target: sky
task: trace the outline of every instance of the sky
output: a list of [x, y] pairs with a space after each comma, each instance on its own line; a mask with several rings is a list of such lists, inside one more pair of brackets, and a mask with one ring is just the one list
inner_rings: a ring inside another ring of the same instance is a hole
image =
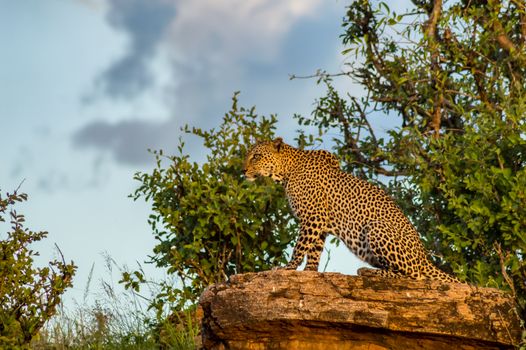
[[[150, 171], [154, 167], [153, 158], [146, 149], [163, 149], [167, 154], [174, 153], [183, 124], [207, 128], [218, 125], [224, 113], [229, 110], [233, 93], [241, 90], [240, 104], [247, 107], [255, 105], [258, 114], [276, 113], [280, 121], [276, 133], [292, 144], [297, 124], [291, 117], [295, 112], [306, 116], [311, 112], [315, 98], [323, 95], [323, 88], [316, 85], [314, 80], [289, 80], [289, 74], [310, 75], [320, 68], [337, 74], [345, 64], [339, 35], [347, 1], [329, 0], [0, 0], [0, 128], [3, 147], [0, 152], [0, 191], [11, 192], [19, 186], [21, 192], [29, 193], [29, 201], [16, 209], [26, 216], [26, 226], [34, 231], [47, 230], [49, 237], [35, 246], [42, 262], [57, 256], [54, 246], [58, 245], [67, 260], [73, 260], [79, 266], [73, 288], [66, 293], [66, 300], [78, 300], [84, 292], [92, 265], [95, 281], [108, 278], [103, 255], [108, 254], [119, 264], [133, 268], [147, 259], [156, 242], [146, 221], [151, 210], [148, 203], [127, 198], [139, 185], [133, 178], [133, 173]], [[326, 270], [352, 274], [362, 265], [344, 246], [332, 249]], [[203, 159], [202, 148], [191, 142], [186, 150], [196, 160]], [[145, 272], [154, 277], [162, 277], [164, 272], [144, 263]], [[357, 88], [346, 81], [337, 83], [341, 90]], [[5, 237], [7, 226], [1, 226], [0, 237]], [[328, 254], [324, 253], [321, 266], [325, 265]]]

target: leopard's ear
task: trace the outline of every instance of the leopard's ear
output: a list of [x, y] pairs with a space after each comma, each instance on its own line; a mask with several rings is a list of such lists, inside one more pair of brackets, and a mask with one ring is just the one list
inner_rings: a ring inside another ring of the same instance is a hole
[[277, 152], [279, 152], [283, 143], [283, 139], [280, 137], [276, 138], [273, 142], [274, 148], [275, 148]]

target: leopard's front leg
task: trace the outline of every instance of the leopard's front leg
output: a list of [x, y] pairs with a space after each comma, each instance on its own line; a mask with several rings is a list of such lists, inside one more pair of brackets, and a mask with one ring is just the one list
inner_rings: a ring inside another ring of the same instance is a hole
[[306, 235], [303, 231], [303, 229], [300, 229], [300, 234], [296, 243], [293, 249], [293, 252], [290, 260], [284, 268], [289, 270], [293, 270], [297, 269], [300, 264], [301, 264], [308, 249], [307, 243], [307, 239]]
[[312, 235], [312, 242], [310, 246], [309, 250], [307, 254], [307, 262], [304, 270], [314, 271], [318, 271], [319, 264], [321, 256], [324, 246], [326, 237], [326, 233], [319, 231]]
[[326, 235], [321, 229], [311, 227], [306, 225], [302, 225], [300, 231], [300, 235], [294, 248], [290, 262], [284, 267], [287, 269], [296, 269], [303, 261], [306, 254], [307, 256], [307, 262], [304, 270], [317, 271], [322, 251], [324, 246]]

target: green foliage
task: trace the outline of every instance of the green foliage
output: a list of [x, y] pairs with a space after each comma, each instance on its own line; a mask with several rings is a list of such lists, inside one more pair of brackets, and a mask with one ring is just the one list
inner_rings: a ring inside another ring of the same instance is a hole
[[[89, 274], [87, 284], [84, 290], [84, 296], [82, 302], [68, 303], [68, 308], [61, 303], [57, 309], [57, 313], [40, 331], [31, 344], [32, 350], [78, 349], [119, 350], [117, 349], [131, 350], [169, 349], [178, 350], [193, 350], [198, 348], [198, 339], [199, 328], [195, 318], [195, 310], [189, 309], [174, 318], [166, 314], [158, 320], [155, 311], [148, 309], [148, 301], [158, 292], [157, 285], [152, 284], [148, 285], [149, 292], [139, 295], [132, 290], [122, 290], [114, 285], [113, 272], [116, 268], [117, 275], [121, 275], [126, 269], [120, 266], [108, 255], [104, 255], [106, 271], [106, 277], [100, 283], [100, 288], [95, 294], [92, 290], [91, 285], [93, 270], [93, 266]], [[139, 270], [143, 271], [139, 264]]]
[[159, 342], [162, 348], [170, 349], [191, 350], [198, 349], [201, 342], [201, 336], [200, 331], [201, 327], [200, 320], [198, 317], [197, 307], [192, 306], [180, 312], [177, 312], [166, 318], [159, 326]]
[[[269, 180], [264, 187], [245, 181], [242, 175], [242, 166], [247, 150], [257, 139], [272, 139], [276, 121], [275, 115], [269, 118], [256, 116], [254, 109], [238, 108], [236, 94], [233, 98], [232, 109], [225, 115], [221, 124], [217, 129], [205, 130], [186, 126], [183, 131], [201, 138], [209, 153], [203, 163], [192, 162], [184, 150], [184, 143], [180, 143], [178, 156], [164, 156], [162, 151], [154, 151], [158, 166], [150, 173], [137, 173], [135, 177], [141, 184], [133, 196], [135, 200], [142, 198], [152, 203], [152, 211], [149, 221], [158, 244], [154, 249], [152, 260], [159, 267], [167, 268], [168, 273], [177, 275], [183, 285], [175, 286], [165, 283], [162, 291], [152, 306], [161, 311], [166, 302], [173, 303], [180, 309], [187, 303], [194, 302], [206, 286], [226, 280], [227, 276], [238, 273], [265, 270], [285, 262], [284, 250], [290, 244], [294, 231], [294, 223], [281, 187]], [[122, 280], [127, 287], [138, 290], [145, 279], [141, 272], [125, 273]]]
[[459, 1], [441, 2], [413, 1], [414, 7], [401, 14], [393, 13], [385, 3], [361, 0], [350, 4], [343, 26], [345, 31], [342, 38], [346, 48], [344, 52], [352, 60], [344, 74], [363, 87], [367, 93], [363, 97], [341, 96], [332, 86], [333, 75], [321, 75], [320, 80], [328, 86], [328, 94], [318, 100], [318, 105], [311, 118], [300, 118], [299, 123], [317, 125], [322, 133], [332, 132], [342, 136], [335, 139], [335, 150], [346, 160], [349, 170], [362, 177], [384, 182], [416, 226], [438, 263], [444, 264], [463, 279], [487, 286], [496, 286], [509, 289], [516, 297], [518, 308], [526, 320], [526, 173], [526, 25], [526, 7], [522, 1]]
[[11, 227], [6, 236], [0, 240], [0, 349], [11, 349], [28, 348], [29, 344], [47, 320], [53, 316], [65, 290], [72, 286], [72, 278], [77, 267], [72, 263], [66, 264], [62, 256], [62, 261], [54, 260], [49, 262], [49, 266], [40, 268], [34, 266], [34, 256], [39, 254], [30, 248], [31, 244], [42, 240], [47, 236], [47, 232], [34, 232], [24, 228], [24, 216], [17, 213], [13, 206], [28, 199], [26, 194], [19, 194], [15, 191], [11, 194], [7, 193], [4, 198], [0, 193], [0, 223], [10, 219]]

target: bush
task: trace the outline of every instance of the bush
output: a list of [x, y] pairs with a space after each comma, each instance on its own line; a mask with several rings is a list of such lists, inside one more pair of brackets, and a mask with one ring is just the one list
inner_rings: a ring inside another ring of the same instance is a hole
[[82, 302], [68, 303], [68, 307], [59, 305], [57, 314], [45, 325], [31, 345], [33, 350], [76, 349], [123, 349], [130, 350], [175, 349], [180, 350], [197, 348], [196, 337], [198, 333], [198, 324], [192, 320], [179, 318], [177, 324], [172, 323], [164, 314], [159, 321], [156, 317], [155, 310], [147, 310], [148, 301], [157, 291], [156, 285], [149, 285], [150, 290], [144, 295], [139, 295], [131, 290], [122, 291], [114, 287], [114, 271], [119, 275], [128, 269], [117, 264], [109, 255], [105, 254], [106, 270], [106, 277], [100, 281], [100, 289], [94, 292], [91, 287], [94, 265], [90, 270]]
[[47, 320], [53, 316], [65, 290], [72, 286], [72, 280], [76, 267], [72, 262], [67, 265], [61, 253], [61, 260], [52, 260], [47, 267], [35, 267], [33, 257], [39, 254], [31, 249], [30, 245], [43, 239], [47, 236], [47, 232], [34, 232], [23, 228], [24, 216], [17, 213], [13, 207], [16, 204], [27, 200], [27, 194], [18, 194], [16, 190], [13, 194], [6, 193], [5, 197], [0, 194], [0, 222], [6, 222], [6, 214], [10, 219], [11, 228], [7, 233], [7, 237], [0, 240], [0, 349], [28, 348], [29, 344]]
[[[160, 311], [166, 302], [175, 303], [180, 310], [186, 304], [194, 302], [206, 286], [223, 281], [232, 274], [265, 270], [286, 262], [284, 251], [291, 242], [296, 226], [281, 187], [268, 180], [265, 186], [259, 186], [244, 180], [242, 173], [242, 166], [247, 150], [257, 139], [272, 139], [276, 121], [275, 115], [269, 118], [256, 116], [254, 109], [237, 108], [237, 93], [233, 99], [232, 109], [225, 115], [219, 128], [206, 131], [198, 128], [185, 127], [184, 132], [201, 138], [209, 153], [204, 163], [191, 162], [188, 155], [184, 153], [184, 143], [180, 143], [178, 156], [164, 156], [162, 151], [154, 151], [158, 166], [150, 173], [137, 173], [134, 178], [142, 183], [132, 196], [135, 200], [142, 198], [152, 202], [152, 213], [149, 220], [154, 235], [158, 242], [151, 260], [159, 267], [167, 268], [168, 273], [177, 275], [183, 285], [177, 286], [166, 284], [153, 305]], [[128, 288], [139, 290], [141, 282], [145, 282], [143, 274], [137, 271], [123, 274], [123, 281]]]

